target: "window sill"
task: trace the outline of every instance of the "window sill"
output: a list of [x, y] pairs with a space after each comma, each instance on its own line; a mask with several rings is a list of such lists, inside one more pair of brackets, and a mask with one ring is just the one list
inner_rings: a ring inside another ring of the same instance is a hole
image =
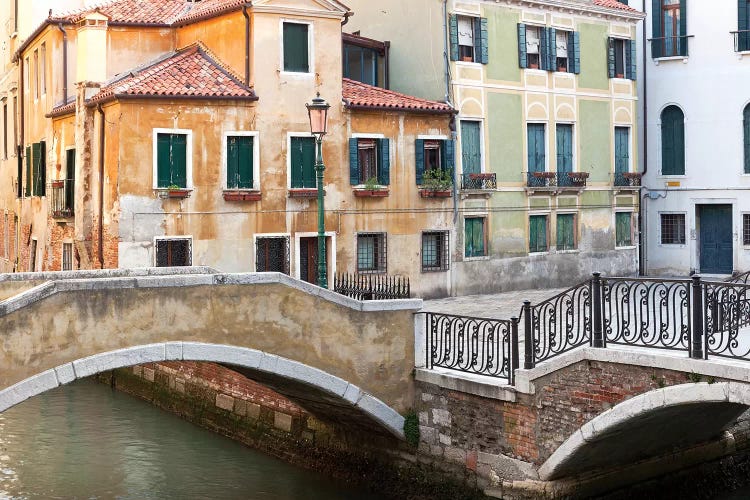
[[223, 197], [225, 201], [257, 201], [261, 200], [261, 192], [258, 190], [223, 190]]
[[469, 61], [457, 60], [453, 62], [455, 62], [460, 65], [467, 66], [480, 67], [484, 65], [483, 63], [474, 61]]
[[[317, 198], [318, 193], [317, 188], [290, 188], [288, 192], [288, 198]], [[325, 196], [325, 189], [322, 194]]]
[[429, 268], [424, 268], [420, 271], [423, 273], [431, 273], [446, 272], [450, 269], [436, 268], [433, 269]]
[[172, 198], [175, 199], [182, 199], [190, 197], [192, 190], [188, 188], [182, 189], [155, 188], [155, 193], [156, 191], [158, 197], [162, 199]]
[[665, 57], [653, 58], [654, 64], [658, 66], [661, 62], [677, 61], [681, 61], [685, 64], [687, 64], [689, 57], [687, 56], [669, 56]]
[[618, 250], [633, 250], [637, 249], [637, 246], [633, 245], [630, 245], [626, 246], [616, 246], [615, 249]]
[[560, 250], [556, 250], [556, 253], [559, 254], [576, 254], [580, 253], [580, 249], [575, 248], [577, 249]]
[[485, 255], [481, 256], [464, 257], [464, 262], [480, 261], [489, 261], [490, 257], [488, 255]]
[[385, 274], [387, 270], [383, 269], [379, 269], [373, 270], [369, 269], [365, 270], [358, 269], [356, 274], [370, 275]]
[[312, 78], [314, 75], [314, 73], [310, 71], [306, 72], [301, 72], [303, 71], [298, 72], [292, 71], [285, 71], [283, 70], [280, 72], [282, 76], [290, 77], [303, 78]]
[[452, 197], [452, 190], [441, 190], [423, 189], [419, 190], [420, 197], [425, 198], [448, 198]]
[[389, 197], [389, 189], [376, 189], [372, 190], [364, 189], [354, 189], [354, 193], [355, 197]]

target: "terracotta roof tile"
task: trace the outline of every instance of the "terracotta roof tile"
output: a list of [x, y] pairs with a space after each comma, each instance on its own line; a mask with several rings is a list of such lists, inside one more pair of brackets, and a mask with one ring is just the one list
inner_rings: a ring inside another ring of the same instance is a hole
[[243, 83], [240, 78], [233, 74], [219, 63], [201, 43], [195, 43], [144, 68], [132, 72], [124, 77], [107, 84], [91, 99], [91, 103], [124, 97], [142, 97], [213, 98], [242, 99], [258, 100], [254, 91]]
[[249, 2], [249, 0], [203, 0], [198, 3], [193, 3], [191, 8], [183, 13], [179, 18], [175, 20], [175, 24], [181, 24], [202, 18], [215, 16], [221, 14], [222, 12], [234, 10]]
[[72, 101], [65, 104], [60, 104], [54, 107], [45, 117], [53, 117], [62, 116], [75, 113], [76, 109], [76, 104], [75, 100]]
[[624, 10], [634, 12], [638, 12], [637, 10], [627, 5], [616, 0], [593, 0], [594, 5], [615, 9]]
[[113, 0], [94, 7], [82, 9], [58, 17], [63, 20], [75, 23], [79, 21], [89, 14], [97, 11], [108, 17], [110, 22], [117, 23], [150, 24], [158, 24], [169, 25], [194, 5], [184, 0]]
[[369, 85], [349, 79], [343, 78], [343, 96], [347, 107], [358, 109], [377, 109], [435, 113], [453, 113], [454, 109], [448, 104], [419, 98]]

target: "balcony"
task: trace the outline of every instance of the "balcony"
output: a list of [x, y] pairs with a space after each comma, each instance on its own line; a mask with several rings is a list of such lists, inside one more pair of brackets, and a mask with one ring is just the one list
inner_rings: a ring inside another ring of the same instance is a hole
[[560, 191], [569, 189], [572, 190], [582, 190], [587, 184], [587, 180], [589, 176], [589, 172], [527, 172], [527, 187], [533, 190], [541, 190]]
[[652, 59], [669, 58], [675, 58], [679, 57], [683, 58], [687, 58], [689, 54], [688, 47], [689, 39], [694, 37], [694, 35], [683, 35], [681, 36], [673, 36], [652, 38], [648, 40], [651, 44], [651, 49]]
[[47, 187], [47, 194], [50, 205], [50, 213], [53, 218], [69, 218], [74, 216], [75, 183], [74, 179], [63, 179], [59, 180], [54, 180], [49, 183]]
[[734, 41], [734, 50], [739, 53], [744, 52], [750, 51], [750, 30], [743, 30], [739, 31], [735, 31], [729, 32], [733, 35]]
[[642, 173], [626, 172], [616, 172], [614, 175], [614, 179], [613, 183], [615, 187], [623, 189], [629, 189], [627, 188], [638, 189], [641, 187]]
[[466, 173], [462, 175], [462, 182], [461, 186], [462, 190], [496, 190], [497, 186], [496, 173]]

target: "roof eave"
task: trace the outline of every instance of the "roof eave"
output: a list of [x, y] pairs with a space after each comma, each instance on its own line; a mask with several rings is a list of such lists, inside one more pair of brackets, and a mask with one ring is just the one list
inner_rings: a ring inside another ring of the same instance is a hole
[[354, 111], [385, 111], [402, 112], [418, 114], [428, 114], [437, 115], [442, 114], [449, 115], [456, 114], [459, 112], [454, 109], [422, 109], [399, 106], [385, 106], [367, 105], [345, 104], [345, 108]]
[[93, 99], [86, 103], [86, 107], [93, 107], [117, 100], [130, 100], [143, 99], [166, 100], [202, 100], [217, 101], [221, 100], [238, 101], [247, 101], [254, 102], [259, 100], [258, 95], [246, 96], [205, 96], [183, 95], [142, 94], [113, 94], [101, 99]]

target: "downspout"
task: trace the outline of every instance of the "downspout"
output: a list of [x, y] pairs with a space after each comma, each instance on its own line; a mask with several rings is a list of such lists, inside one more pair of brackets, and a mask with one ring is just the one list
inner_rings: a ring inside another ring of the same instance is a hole
[[[23, 195], [23, 159], [24, 129], [25, 125], [24, 121], [25, 109], [24, 103], [25, 99], [24, 90], [25, 86], [24, 75], [24, 61], [22, 55], [19, 55], [19, 129], [17, 132], [18, 141], [17, 150], [17, 158], [20, 166], [18, 180], [19, 185], [17, 194]], [[17, 238], [16, 245], [15, 271], [18, 271], [20, 264], [20, 239], [22, 224], [22, 195], [19, 199], [18, 219], [16, 227]]]
[[68, 96], [68, 77], [67, 73], [68, 61], [68, 40], [67, 33], [64, 28], [62, 23], [58, 23], [58, 28], [61, 32], [63, 37], [63, 79], [63, 104], [67, 104]]
[[344, 15], [344, 18], [341, 24], [342, 27], [348, 23], [351, 13], [350, 12], [346, 12]]
[[97, 104], [97, 109], [100, 115], [99, 160], [99, 213], [98, 249], [100, 269], [104, 269], [103, 242], [103, 230], [104, 226], [103, 222], [104, 214], [104, 202], [103, 198], [104, 194], [104, 179], [105, 153], [104, 149], [105, 143], [105, 116], [101, 104]]
[[384, 41], [385, 48], [384, 61], [384, 85], [385, 89], [390, 89], [390, 41]]
[[[643, 84], [643, 164], [642, 180], [641, 184], [643, 187], [643, 181], [648, 171], [648, 106], [647, 59], [647, 24], [644, 17], [642, 33], [643, 57], [643, 73], [642, 71]], [[647, 269], [647, 255], [646, 248], [644, 244], [644, 236], [647, 225], [645, 224], [646, 210], [645, 204], [647, 199], [647, 195], [642, 195], [639, 205], [638, 229], [639, 233], [638, 247], [639, 253], [639, 275], [642, 276], [646, 275]], [[643, 1], [643, 12], [647, 14], [647, 1]]]
[[247, 9], [252, 4], [248, 3], [244, 3], [242, 7], [242, 12], [245, 19], [245, 85], [249, 87], [250, 81], [250, 21]]

